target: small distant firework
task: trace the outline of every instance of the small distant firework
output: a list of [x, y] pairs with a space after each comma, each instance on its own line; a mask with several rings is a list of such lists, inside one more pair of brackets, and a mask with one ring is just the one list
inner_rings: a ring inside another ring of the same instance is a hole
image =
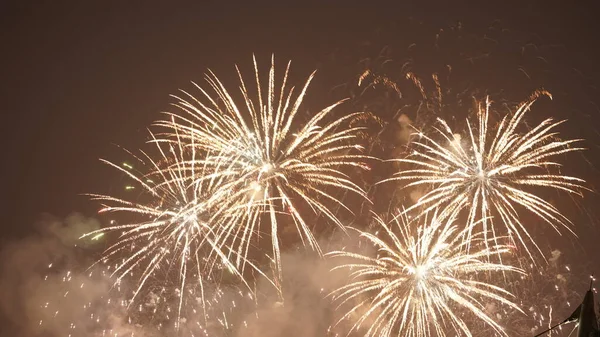
[[331, 293], [333, 298], [346, 313], [338, 323], [350, 318], [352, 324], [351, 331], [365, 330], [365, 336], [402, 336], [415, 337], [463, 335], [473, 336], [464, 318], [471, 314], [500, 335], [506, 336], [504, 330], [485, 310], [484, 301], [492, 301], [519, 310], [517, 306], [509, 300], [510, 293], [495, 285], [479, 280], [483, 275], [498, 274], [499, 279], [503, 273], [520, 272], [522, 270], [506, 265], [489, 262], [491, 256], [507, 253], [509, 248], [486, 242], [483, 235], [472, 235], [470, 252], [465, 249], [468, 243], [462, 240], [468, 228], [460, 230], [454, 223], [454, 215], [442, 220], [434, 215], [430, 221], [425, 217], [422, 225], [412, 229], [406, 217], [400, 214], [389, 225], [378, 219], [383, 237], [362, 231], [360, 235], [378, 250], [375, 258], [363, 254], [341, 251], [332, 252], [330, 256], [347, 259], [345, 263], [335, 268], [350, 270], [350, 282]]
[[[571, 222], [552, 204], [526, 189], [533, 187], [545, 187], [581, 195], [584, 180], [549, 171], [561, 166], [556, 157], [565, 153], [583, 150], [573, 146], [581, 140], [559, 140], [555, 128], [565, 121], [556, 122], [549, 118], [530, 130], [522, 133], [518, 130], [526, 113], [540, 94], [549, 95], [546, 91], [538, 91], [529, 101], [522, 103], [512, 116], [505, 116], [492, 131], [489, 125], [491, 103], [488, 98], [484, 106], [481, 102], [477, 110], [478, 126], [475, 130], [467, 119], [467, 140], [454, 133], [445, 121], [438, 119], [441, 127], [436, 129], [441, 141], [420, 132], [416, 133], [412, 152], [409, 156], [397, 161], [415, 166], [414, 168], [400, 171], [391, 180], [408, 181], [407, 187], [422, 186], [429, 189], [408, 211], [419, 209], [426, 213], [432, 210], [445, 209], [445, 213], [468, 209], [468, 229], [466, 233], [466, 242], [477, 231], [476, 226], [481, 224], [483, 233], [490, 233], [495, 237], [506, 235], [514, 242], [525, 248], [533, 260], [530, 243], [539, 251], [540, 249], [520, 219], [518, 205], [541, 218], [558, 231], [560, 226], [569, 229]], [[501, 223], [507, 231], [499, 232]]]
[[[280, 89], [276, 83], [274, 59], [272, 59], [266, 87], [262, 87], [257, 63], [254, 59], [256, 93], [251, 93], [238, 68], [242, 100], [238, 102], [212, 72], [205, 77], [215, 96], [198, 86], [204, 98], [198, 99], [185, 92], [186, 98], [175, 97], [180, 101], [176, 105], [189, 116], [172, 114], [176, 124], [160, 122], [156, 123], [170, 130], [164, 138], [176, 136], [185, 140], [194, 139], [194, 144], [188, 145], [208, 154], [202, 164], [217, 169], [214, 174], [227, 181], [222, 186], [238, 204], [255, 205], [260, 207], [250, 207], [246, 222], [223, 227], [215, 234], [218, 245], [228, 245], [236, 254], [235, 267], [244, 270], [251, 245], [256, 245], [261, 232], [261, 216], [269, 217], [272, 257], [277, 279], [281, 278], [280, 232], [283, 226], [294, 226], [302, 242], [320, 253], [319, 245], [312, 231], [312, 224], [307, 221], [304, 209], [325, 217], [338, 226], [343, 227], [334, 208], [350, 209], [339, 198], [344, 192], [351, 191], [364, 197], [364, 191], [350, 180], [341, 168], [364, 167], [364, 156], [353, 152], [361, 149], [357, 135], [362, 128], [349, 126], [349, 122], [361, 114], [349, 114], [337, 119], [331, 118], [331, 111], [342, 102], [338, 102], [312, 115], [304, 124], [298, 119], [299, 110], [314, 74], [310, 76], [297, 96], [292, 95], [294, 89], [287, 86], [289, 63], [284, 73]], [[290, 222], [281, 220], [281, 214], [289, 215]], [[202, 174], [197, 174], [198, 179], [205, 179]]]
[[[128, 213], [134, 217], [133, 221], [104, 228], [84, 235], [94, 238], [106, 233], [115, 232], [120, 233], [119, 239], [107, 249], [100, 262], [115, 261], [116, 266], [111, 273], [118, 283], [126, 277], [137, 279], [130, 305], [141, 295], [158, 294], [159, 299], [174, 297], [178, 300], [177, 319], [181, 318], [185, 301], [206, 303], [205, 288], [211, 284], [218, 284], [229, 275], [245, 284], [244, 279], [230, 260], [231, 252], [229, 247], [221, 245], [216, 236], [220, 228], [243, 221], [249, 208], [231, 203], [226, 190], [221, 188], [223, 176], [214, 174], [205, 166], [196, 166], [198, 153], [186, 149], [181, 141], [161, 141], [154, 139], [159, 154], [159, 161], [144, 153], [144, 159], [149, 173], [137, 174], [130, 165], [119, 166], [105, 161], [132, 179], [142, 189], [135, 202], [104, 195], [92, 195], [93, 199], [102, 201], [105, 206], [100, 212], [115, 212]], [[208, 320], [208, 312], [198, 313]]]

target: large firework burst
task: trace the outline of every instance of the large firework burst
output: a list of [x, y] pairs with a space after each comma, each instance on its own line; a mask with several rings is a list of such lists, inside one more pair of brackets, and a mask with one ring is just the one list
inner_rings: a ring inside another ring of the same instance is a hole
[[[92, 195], [93, 199], [101, 201], [105, 206], [100, 212], [114, 212], [127, 213], [133, 217], [133, 221], [100, 229], [84, 235], [90, 237], [112, 232], [120, 233], [118, 240], [107, 249], [100, 261], [115, 261], [117, 265], [112, 272], [118, 284], [125, 277], [135, 275], [137, 282], [131, 303], [141, 294], [161, 294], [177, 292], [172, 296], [178, 298], [178, 317], [180, 317], [188, 293], [194, 294], [191, 300], [205, 303], [204, 288], [209, 284], [218, 285], [222, 278], [229, 274], [245, 283], [241, 274], [231, 261], [231, 249], [218, 243], [217, 233], [220, 228], [243, 221], [247, 213], [254, 205], [241, 205], [234, 203], [222, 187], [224, 175], [215, 174], [214, 167], [196, 166], [198, 154], [179, 139], [172, 141], [161, 141], [153, 138], [158, 154], [158, 159], [143, 152], [143, 157], [136, 157], [140, 163], [146, 164], [147, 173], [137, 173], [129, 163], [122, 166], [106, 161], [134, 181], [129, 189], [142, 188], [134, 201], [103, 195]], [[204, 317], [208, 318], [205, 310]]]
[[[228, 181], [223, 185], [240, 204], [256, 204], [261, 206], [250, 209], [246, 222], [221, 227], [216, 235], [218, 243], [233, 247], [236, 257], [236, 267], [244, 269], [251, 244], [255, 244], [261, 234], [261, 217], [264, 213], [269, 220], [271, 243], [275, 268], [281, 278], [280, 238], [281, 226], [294, 226], [303, 243], [320, 252], [320, 248], [302, 209], [309, 210], [328, 219], [338, 226], [342, 226], [335, 209], [342, 208], [349, 209], [339, 198], [349, 190], [364, 196], [363, 190], [349, 179], [348, 175], [342, 171], [343, 167], [364, 167], [363, 156], [353, 151], [362, 149], [356, 137], [361, 128], [349, 126], [349, 121], [356, 117], [356, 113], [333, 119], [330, 112], [342, 102], [337, 102], [316, 113], [303, 123], [299, 119], [299, 110], [314, 73], [308, 79], [298, 94], [294, 96], [294, 88], [288, 88], [289, 62], [284, 73], [280, 88], [275, 75], [274, 59], [272, 59], [266, 87], [262, 87], [258, 67], [254, 59], [256, 92], [251, 92], [237, 67], [240, 83], [241, 99], [237, 100], [211, 71], [205, 78], [215, 96], [198, 86], [202, 94], [201, 100], [185, 92], [184, 98], [176, 97], [179, 101], [176, 105], [185, 112], [184, 116], [173, 114], [176, 124], [158, 122], [159, 126], [166, 126], [172, 134], [180, 134], [183, 139], [196, 139], [195, 150], [209, 153], [202, 164], [212, 167], [226, 167], [215, 173]], [[282, 214], [288, 215], [289, 224], [280, 218]]]
[[377, 218], [383, 236], [361, 231], [361, 235], [377, 250], [377, 257], [371, 257], [366, 254], [338, 251], [329, 254], [334, 257], [347, 259], [345, 263], [337, 267], [350, 270], [350, 282], [331, 293], [334, 299], [348, 311], [338, 323], [346, 319], [353, 319], [351, 331], [363, 328], [368, 336], [423, 336], [472, 335], [464, 319], [466, 314], [472, 314], [501, 335], [506, 335], [503, 329], [485, 310], [485, 302], [497, 302], [518, 310], [517, 306], [507, 298], [512, 295], [501, 288], [477, 279], [487, 275], [521, 271], [515, 267], [489, 262], [490, 256], [509, 252], [507, 247], [487, 243], [483, 235], [473, 235], [471, 243], [474, 249], [468, 251], [464, 248], [468, 243], [463, 240], [467, 228], [461, 230], [454, 224], [455, 214], [441, 221], [435, 214], [429, 222], [425, 216], [423, 224], [416, 227], [400, 214], [389, 225]]
[[[449, 213], [464, 209], [468, 209], [468, 230], [466, 234], [467, 242], [475, 230], [476, 225], [481, 224], [483, 233], [491, 232], [494, 237], [506, 235], [513, 241], [523, 246], [533, 260], [530, 243], [539, 251], [538, 247], [519, 216], [519, 206], [536, 215], [558, 231], [560, 226], [569, 229], [570, 221], [552, 204], [526, 189], [533, 187], [546, 187], [581, 195], [583, 180], [561, 174], [557, 169], [562, 165], [555, 160], [559, 155], [583, 149], [573, 145], [581, 140], [562, 140], [557, 138], [556, 127], [564, 122], [547, 119], [525, 133], [519, 131], [526, 113], [541, 93], [550, 96], [546, 91], [538, 91], [527, 101], [521, 104], [512, 116], [506, 115], [495, 128], [489, 126], [491, 102], [479, 103], [477, 114], [478, 126], [475, 130], [467, 119], [467, 139], [463, 139], [452, 131], [445, 121], [438, 119], [441, 127], [436, 128], [440, 141], [419, 132], [412, 143], [413, 149], [409, 157], [397, 160], [415, 167], [398, 172], [391, 180], [409, 181], [408, 186], [422, 186], [430, 189], [408, 210], [421, 209], [426, 212], [443, 208]], [[507, 230], [500, 233], [500, 224]]]

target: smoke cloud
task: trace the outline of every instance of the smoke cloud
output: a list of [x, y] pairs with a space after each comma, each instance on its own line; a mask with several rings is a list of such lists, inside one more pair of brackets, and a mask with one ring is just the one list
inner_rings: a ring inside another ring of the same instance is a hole
[[0, 280], [0, 314], [5, 322], [2, 329], [6, 336], [28, 337], [43, 336], [67, 336], [76, 331], [80, 333], [92, 331], [101, 319], [105, 322], [111, 322], [107, 326], [112, 332], [121, 331], [122, 318], [116, 319], [110, 317], [117, 313], [102, 310], [102, 305], [112, 285], [107, 277], [99, 273], [93, 268], [87, 269], [93, 262], [91, 256], [103, 245], [96, 240], [80, 240], [81, 235], [100, 228], [100, 222], [95, 219], [86, 217], [80, 214], [73, 214], [62, 220], [46, 215], [36, 225], [34, 234], [23, 239], [5, 244], [0, 251], [0, 268], [2, 276]]
[[[101, 263], [90, 268], [106, 245], [102, 240], [80, 239], [81, 235], [100, 228], [100, 222], [76, 213], [63, 220], [47, 217], [36, 225], [36, 233], [28, 237], [5, 245], [0, 249], [0, 314], [6, 322], [2, 326], [2, 336], [31, 337], [80, 336], [137, 336], [147, 337], [170, 336], [259, 337], [320, 337], [346, 334], [354, 321], [365, 312], [357, 309], [349, 315], [349, 320], [336, 325], [339, 317], [356, 303], [348, 303], [339, 309], [328, 294], [348, 281], [348, 270], [331, 270], [337, 265], [346, 263], [338, 259], [324, 259], [312, 252], [291, 247], [282, 255], [283, 269], [282, 297], [270, 283], [263, 279], [258, 280], [251, 297], [248, 289], [231, 284], [216, 288], [206, 287], [206, 300], [210, 303], [206, 314], [200, 310], [188, 310], [176, 321], [178, 290], [171, 296], [150, 294], [128, 307], [132, 289], [124, 281], [116, 284], [107, 271], [107, 266]], [[560, 291], [553, 294], [567, 300], [572, 297], [569, 288], [570, 278], [560, 263], [562, 253], [555, 249], [549, 258], [549, 269], [541, 278], [549, 280]], [[346, 234], [338, 234], [320, 243], [325, 251], [344, 249], [372, 256], [377, 253], [370, 247], [364, 247], [353, 230]], [[493, 303], [485, 303], [485, 312], [504, 323], [523, 318], [523, 313], [506, 316], [501, 307]], [[516, 288], [525, 291], [528, 287], [520, 281]], [[529, 298], [527, 291], [518, 297]], [[367, 320], [362, 327], [368, 327], [371, 322]]]
[[[19, 337], [89, 336], [185, 336], [204, 331], [212, 336], [321, 337], [326, 335], [336, 318], [329, 293], [348, 279], [345, 271], [331, 271], [333, 262], [303, 249], [292, 248], [282, 255], [284, 269], [283, 300], [270, 282], [259, 280], [254, 291], [257, 297], [240, 296], [248, 292], [239, 287], [225, 286], [218, 289], [205, 289], [208, 299], [218, 293], [223, 317], [211, 313], [210, 323], [204, 327], [201, 312], [187, 313], [176, 323], [174, 313], [176, 305], [167, 306], [170, 313], [163, 314], [163, 321], [147, 316], [156, 306], [157, 296], [147, 296], [133, 306], [127, 307], [131, 293], [124, 281], [115, 286], [115, 280], [110, 278], [105, 265], [94, 263], [107, 244], [100, 239], [80, 239], [83, 234], [101, 228], [98, 220], [77, 214], [73, 214], [64, 219], [47, 216], [36, 224], [34, 235], [6, 244], [0, 249], [0, 269], [3, 276], [0, 280], [0, 314], [6, 322], [3, 326], [3, 334]], [[356, 241], [344, 233], [321, 244], [331, 250]]]

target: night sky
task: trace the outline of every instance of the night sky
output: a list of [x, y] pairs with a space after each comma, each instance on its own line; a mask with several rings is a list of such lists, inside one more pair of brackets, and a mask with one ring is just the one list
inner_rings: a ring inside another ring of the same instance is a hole
[[[370, 38], [378, 30], [392, 23], [413, 17], [434, 28], [459, 22], [474, 31], [485, 28], [496, 19], [516, 30], [537, 34], [550, 43], [563, 44], [568, 55], [564, 67], [577, 67], [590, 79], [588, 83], [572, 83], [573, 91], [584, 85], [592, 85], [599, 74], [597, 36], [600, 29], [593, 10], [584, 6], [570, 7], [548, 4], [494, 7], [470, 6], [403, 6], [384, 4], [362, 5], [358, 4], [315, 6], [297, 4], [286, 6], [240, 6], [234, 3], [220, 6], [213, 4], [147, 5], [136, 1], [123, 4], [115, 2], [74, 3], [62, 2], [3, 2], [0, 12], [2, 59], [1, 63], [3, 115], [1, 136], [4, 149], [2, 201], [3, 235], [22, 235], [41, 212], [62, 216], [77, 211], [91, 214], [96, 207], [78, 194], [104, 189], [113, 184], [115, 173], [99, 164], [98, 158], [110, 155], [116, 144], [132, 148], [148, 137], [144, 128], [173, 102], [168, 95], [180, 88], [189, 88], [191, 80], [200, 81], [206, 68], [210, 68], [225, 77], [234, 77], [233, 64], [237, 63], [248, 66], [252, 53], [263, 59], [274, 53], [279, 59], [293, 59], [295, 72], [302, 75], [337, 57], [352, 58], [336, 54]], [[315, 92], [332, 82], [324, 75], [317, 78]], [[583, 112], [597, 118], [599, 112], [591, 110]], [[592, 91], [585, 99], [596, 101]]]
[[[147, 126], [171, 106], [170, 94], [181, 88], [191, 88], [190, 80], [200, 82], [206, 69], [211, 68], [227, 83], [234, 79], [234, 63], [250, 70], [252, 53], [264, 64], [273, 52], [279, 60], [291, 59], [294, 73], [301, 78], [314, 69], [319, 70], [312, 89], [315, 105], [344, 97], [330, 88], [356, 76], [360, 58], [378, 54], [387, 37], [396, 41], [429, 41], [430, 33], [458, 22], [471, 33], [483, 35], [495, 20], [518, 36], [534, 37], [535, 44], [559, 46], [545, 56], [552, 65], [548, 73], [535, 79], [543, 85], [555, 88], [559, 99], [549, 111], [559, 118], [569, 118], [569, 124], [560, 130], [570, 137], [585, 137], [589, 151], [573, 161], [582, 164], [570, 171], [588, 180], [591, 188], [599, 187], [600, 147], [600, 82], [600, 22], [597, 9], [589, 3], [568, 6], [566, 2], [497, 2], [489, 6], [483, 1], [453, 6], [329, 1], [320, 6], [297, 2], [273, 7], [264, 2], [257, 6], [241, 5], [234, 1], [202, 1], [149, 5], [143, 1], [1, 1], [0, 6], [0, 97], [2, 118], [0, 135], [3, 149], [0, 196], [1, 237], [4, 242], [28, 235], [42, 214], [48, 213], [61, 218], [75, 211], [93, 217], [99, 206], [80, 194], [92, 192], [108, 193], [122, 187], [119, 174], [99, 162], [99, 158], [117, 159], [119, 152], [112, 143], [135, 149], [147, 139]], [[567, 240], [599, 274], [600, 254], [592, 242], [598, 242], [597, 194], [593, 192], [577, 204], [584, 210], [572, 214], [582, 241]], [[501, 70], [490, 69], [488, 81], [514, 90], [522, 84], [508, 82]], [[417, 20], [422, 30], [407, 31], [401, 29], [408, 20]], [[519, 52], [518, 41], [506, 55]], [[523, 85], [522, 97], [528, 97], [530, 87]]]

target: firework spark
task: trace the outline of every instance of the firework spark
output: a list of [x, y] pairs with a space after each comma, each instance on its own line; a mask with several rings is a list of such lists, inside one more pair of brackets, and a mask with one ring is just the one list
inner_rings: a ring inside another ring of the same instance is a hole
[[[554, 250], [548, 264], [537, 266], [531, 263], [526, 256], [512, 256], [510, 263], [514, 265], [521, 265], [526, 274], [518, 277], [506, 280], [507, 287], [517, 296], [519, 307], [528, 314], [526, 316], [509, 308], [497, 308], [497, 314], [500, 320], [510, 333], [511, 336], [533, 335], [542, 330], [549, 328], [555, 324], [557, 319], [568, 317], [576, 306], [579, 295], [575, 290], [587, 287], [586, 281], [579, 282], [569, 266], [560, 262], [561, 252]], [[553, 332], [557, 333], [563, 328], [561, 327]]]
[[375, 258], [359, 253], [336, 251], [329, 254], [334, 257], [347, 259], [346, 263], [333, 269], [350, 269], [350, 282], [330, 293], [339, 304], [339, 308], [345, 305], [350, 308], [337, 324], [358, 314], [350, 331], [366, 328], [365, 336], [425, 336], [472, 335], [466, 322], [464, 313], [472, 314], [500, 334], [506, 336], [503, 329], [485, 310], [485, 301], [492, 301], [519, 310], [517, 306], [509, 300], [510, 293], [497, 286], [477, 280], [483, 274], [522, 272], [517, 268], [488, 261], [491, 255], [508, 253], [508, 247], [488, 244], [483, 235], [473, 235], [471, 245], [478, 248], [468, 251], [464, 248], [468, 243], [463, 240], [466, 229], [460, 230], [454, 224], [455, 214], [441, 221], [435, 214], [430, 222], [424, 217], [425, 222], [415, 230], [404, 215], [400, 214], [389, 225], [377, 217], [384, 238], [367, 232], [359, 232], [378, 251]]
[[[103, 195], [92, 195], [93, 199], [101, 201], [105, 207], [99, 212], [119, 212], [133, 215], [134, 221], [124, 224], [118, 224], [85, 234], [95, 238], [104, 233], [120, 232], [119, 239], [107, 249], [101, 261], [114, 260], [117, 264], [111, 275], [118, 283], [126, 276], [137, 276], [137, 287], [133, 292], [132, 304], [140, 294], [153, 293], [170, 293], [171, 284], [175, 284], [178, 300], [177, 318], [181, 317], [187, 293], [199, 294], [199, 303], [206, 303], [204, 287], [208, 284], [218, 284], [230, 275], [240, 280], [249, 288], [242, 276], [229, 259], [231, 252], [216, 241], [215, 233], [219, 228], [243, 221], [250, 206], [233, 204], [222, 186], [223, 175], [217, 174], [206, 166], [196, 166], [198, 154], [192, 150], [188, 151], [181, 139], [171, 142], [162, 141], [152, 138], [159, 152], [158, 161], [144, 152], [144, 160], [137, 158], [148, 166], [149, 174], [137, 174], [129, 163], [121, 166], [105, 161], [125, 174], [135, 182], [129, 189], [139, 186], [142, 190], [136, 202]], [[208, 319], [206, 309], [203, 316]], [[198, 174], [204, 178], [198, 179]]]
[[[391, 180], [409, 181], [408, 186], [423, 186], [431, 188], [408, 210], [421, 209], [425, 212], [445, 208], [447, 213], [468, 209], [468, 226], [466, 241], [476, 232], [476, 224], [481, 224], [483, 233], [490, 233], [494, 236], [507, 235], [513, 243], [522, 245], [533, 260], [530, 243], [541, 253], [540, 249], [520, 219], [517, 204], [531, 212], [558, 231], [561, 226], [571, 231], [569, 219], [550, 203], [539, 196], [525, 189], [533, 187], [546, 187], [581, 195], [584, 180], [550, 171], [561, 166], [555, 159], [559, 155], [583, 149], [572, 146], [581, 140], [562, 140], [557, 138], [556, 127], [564, 122], [547, 119], [526, 133], [519, 133], [519, 128], [527, 111], [541, 94], [550, 96], [548, 92], [538, 91], [530, 100], [521, 104], [512, 116], [505, 116], [493, 130], [489, 125], [490, 101], [486, 100], [485, 107], [481, 102], [478, 108], [478, 127], [475, 131], [467, 119], [468, 139], [464, 140], [453, 132], [445, 121], [438, 119], [441, 127], [436, 128], [442, 143], [420, 132], [416, 134], [417, 140], [411, 142], [415, 150], [406, 158], [396, 160], [414, 166], [414, 168], [398, 172]], [[507, 233], [499, 233], [499, 221], [505, 228]], [[502, 220], [495, 222], [493, 215]]]
[[[38, 310], [32, 318], [38, 322], [37, 330], [66, 335], [121, 336], [204, 336], [223, 335], [233, 330], [243, 330], [247, 323], [239, 318], [236, 311], [244, 312], [250, 304], [251, 311], [254, 303], [253, 295], [249, 292], [231, 285], [223, 286], [212, 284], [204, 289], [205, 301], [191, 301], [187, 303], [188, 314], [186, 319], [179, 321], [173, 308], [177, 306], [179, 301], [173, 288], [165, 287], [161, 291], [151, 292], [144, 303], [137, 303], [134, 307], [130, 296], [131, 286], [126, 282], [116, 282], [112, 279], [113, 269], [119, 268], [119, 264], [101, 263], [86, 272], [79, 270], [67, 270], [50, 264], [40, 289], [44, 290]], [[201, 312], [210, 312], [210, 320], [206, 322]], [[193, 293], [194, 289], [190, 288], [186, 290]], [[201, 295], [191, 293], [192, 297]]]
[[[356, 136], [362, 128], [350, 126], [348, 122], [360, 115], [356, 113], [333, 119], [330, 112], [342, 102], [337, 102], [313, 115], [303, 124], [298, 120], [299, 110], [314, 74], [310, 75], [298, 95], [293, 95], [294, 88], [288, 88], [289, 62], [284, 73], [280, 88], [275, 75], [275, 67], [273, 57], [266, 88], [261, 87], [261, 81], [257, 64], [254, 58], [256, 93], [251, 92], [236, 66], [240, 82], [241, 100], [236, 100], [216, 76], [211, 72], [205, 77], [215, 97], [197, 85], [203, 96], [201, 100], [185, 92], [186, 98], [175, 97], [180, 101], [175, 105], [185, 112], [185, 116], [170, 114], [176, 121], [176, 125], [159, 122], [159, 126], [170, 128], [171, 135], [180, 134], [183, 139], [196, 139], [195, 149], [209, 153], [203, 164], [212, 167], [227, 167], [215, 173], [226, 180], [224, 188], [230, 191], [230, 198], [237, 200], [239, 204], [262, 205], [251, 209], [246, 222], [221, 227], [215, 235], [218, 245], [228, 245], [237, 256], [235, 266], [244, 271], [250, 246], [256, 243], [260, 235], [261, 215], [265, 214], [269, 219], [272, 255], [277, 276], [281, 278], [280, 226], [294, 226], [303, 244], [321, 253], [320, 248], [302, 209], [309, 209], [315, 214], [323, 215], [335, 224], [342, 227], [334, 208], [350, 209], [340, 200], [342, 194], [351, 191], [364, 197], [364, 191], [352, 181], [341, 169], [356, 167], [365, 168], [363, 161], [365, 157], [353, 151], [362, 149]], [[288, 214], [289, 224], [280, 219], [282, 214]]]

